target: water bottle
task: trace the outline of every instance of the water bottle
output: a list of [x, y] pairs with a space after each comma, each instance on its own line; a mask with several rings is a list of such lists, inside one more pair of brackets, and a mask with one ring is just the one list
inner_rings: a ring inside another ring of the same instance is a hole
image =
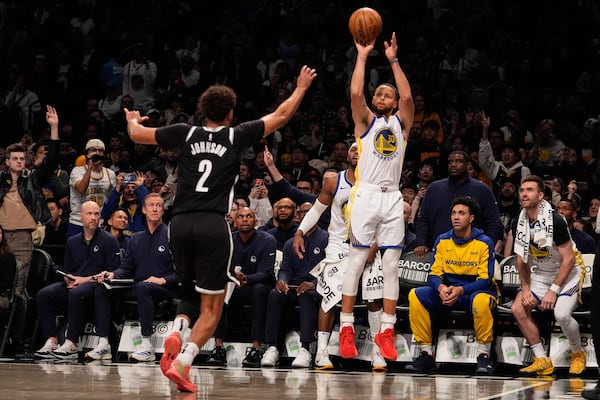
[[454, 331], [449, 331], [451, 332], [447, 332], [446, 337], [449, 342], [450, 353], [452, 358], [459, 358], [462, 354], [462, 350], [460, 341], [455, 337], [455, 335]]
[[505, 363], [509, 364], [520, 365], [522, 364], [520, 357], [519, 345], [516, 338], [510, 336], [502, 337], [501, 348], [503, 357]]
[[134, 347], [135, 348], [139, 347], [142, 343], [142, 339], [141, 330], [139, 323], [133, 323], [131, 327], [132, 343]]

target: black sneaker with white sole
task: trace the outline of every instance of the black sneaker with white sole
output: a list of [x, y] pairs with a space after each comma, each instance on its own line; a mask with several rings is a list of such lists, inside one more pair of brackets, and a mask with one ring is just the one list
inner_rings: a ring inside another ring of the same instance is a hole
[[481, 374], [489, 374], [493, 373], [494, 369], [492, 361], [489, 356], [489, 355], [485, 353], [481, 353], [477, 358], [477, 362], [476, 373]]

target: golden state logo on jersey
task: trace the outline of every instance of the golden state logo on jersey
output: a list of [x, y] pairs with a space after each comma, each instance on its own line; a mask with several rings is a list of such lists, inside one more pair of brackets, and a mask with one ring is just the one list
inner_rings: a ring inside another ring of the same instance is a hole
[[397, 154], [398, 146], [397, 138], [394, 132], [387, 127], [385, 127], [376, 132], [374, 136], [374, 148], [377, 154], [382, 158], [393, 158]]
[[531, 241], [530, 242], [529, 249], [529, 253], [534, 260], [540, 260], [545, 258], [549, 256], [549, 249], [546, 247], [539, 247], [535, 242]]
[[349, 220], [350, 213], [349, 206], [349, 198], [346, 198], [340, 205], [341, 211], [341, 215], [346, 225]]

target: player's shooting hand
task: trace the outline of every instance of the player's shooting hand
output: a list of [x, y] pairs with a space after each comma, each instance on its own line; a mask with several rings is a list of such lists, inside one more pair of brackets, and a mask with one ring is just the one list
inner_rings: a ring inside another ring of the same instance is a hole
[[355, 39], [356, 40], [354, 40], [357, 51], [357, 58], [363, 59], [367, 60], [366, 59], [374, 47], [375, 40], [369, 43], [364, 44], [360, 42]]

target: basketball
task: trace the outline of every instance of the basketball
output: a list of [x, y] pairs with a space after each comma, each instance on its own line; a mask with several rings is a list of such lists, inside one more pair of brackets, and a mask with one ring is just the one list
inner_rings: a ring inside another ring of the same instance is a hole
[[374, 9], [367, 7], [362, 7], [353, 12], [349, 19], [349, 29], [352, 36], [361, 44], [365, 45], [376, 39], [382, 33], [382, 19], [379, 13]]

